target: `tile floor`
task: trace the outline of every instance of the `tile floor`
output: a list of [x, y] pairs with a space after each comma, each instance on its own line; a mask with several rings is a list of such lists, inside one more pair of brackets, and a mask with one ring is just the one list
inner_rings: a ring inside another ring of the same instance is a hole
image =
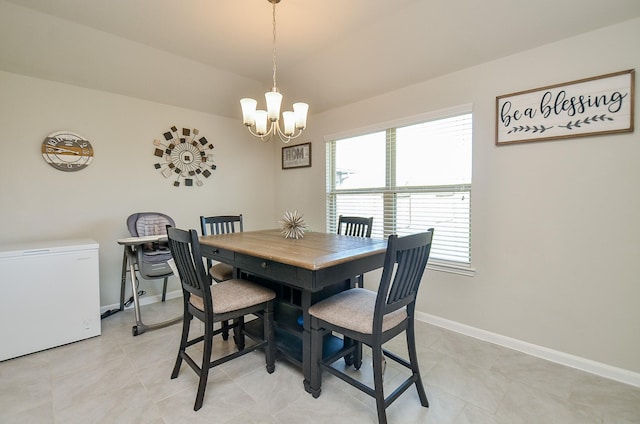
[[[321, 397], [314, 399], [303, 390], [301, 371], [282, 360], [277, 360], [275, 373], [270, 375], [265, 371], [263, 354], [256, 352], [211, 370], [203, 408], [197, 412], [193, 411], [197, 381], [194, 373], [183, 363], [180, 375], [175, 381], [169, 378], [176, 354], [180, 328], [179, 324], [132, 338], [133, 310], [128, 310], [103, 319], [101, 336], [0, 363], [0, 423], [120, 423], [161, 423], [302, 424], [376, 423], [375, 404], [372, 399], [325, 372]], [[536, 423], [547, 424], [596, 423], [617, 424], [640, 423], [640, 389], [585, 373], [423, 323], [417, 322], [417, 333], [421, 370], [431, 406], [427, 409], [420, 406], [415, 390], [410, 389], [387, 410], [389, 422], [395, 424], [423, 424], [447, 423], [499, 424]], [[147, 323], [157, 322], [180, 314], [180, 299], [143, 307], [143, 320]], [[389, 361], [384, 382], [391, 385], [401, 376], [402, 370]], [[364, 380], [371, 381], [368, 355], [359, 373]], [[233, 345], [218, 338], [215, 349], [229, 349]], [[403, 353], [403, 343], [390, 342], [391, 349]]]

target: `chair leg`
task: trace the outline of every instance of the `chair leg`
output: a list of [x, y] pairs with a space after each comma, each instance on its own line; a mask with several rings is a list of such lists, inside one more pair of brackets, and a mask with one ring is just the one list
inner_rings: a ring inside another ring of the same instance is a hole
[[227, 320], [221, 322], [221, 326], [223, 330], [222, 335], [223, 340], [228, 340], [229, 334], [229, 327], [230, 329], [229, 321]]
[[361, 367], [362, 363], [362, 343], [358, 341], [353, 341], [356, 345], [353, 356], [354, 357], [353, 364], [354, 368], [358, 371]]
[[233, 320], [234, 329], [234, 333], [233, 338], [238, 350], [243, 350], [245, 347], [244, 324], [244, 317], [240, 317]]
[[416, 380], [415, 384], [422, 407], [429, 407], [429, 403], [426, 394], [421, 377], [419, 369], [415, 340], [414, 321], [410, 320], [406, 333], [408, 352], [412, 373], [416, 376]]
[[205, 322], [205, 329], [203, 353], [202, 361], [199, 378], [199, 381], [196, 399], [194, 406], [194, 411], [198, 411], [202, 406], [207, 383], [211, 360], [213, 337], [213, 322]]
[[267, 344], [265, 349], [266, 363], [266, 369], [269, 374], [273, 373], [275, 369], [275, 339], [273, 323], [273, 302], [268, 302], [267, 306], [263, 314], [263, 330]]
[[344, 357], [345, 363], [348, 366], [353, 366], [357, 370], [361, 369], [362, 361], [362, 343], [344, 336], [343, 342], [345, 347], [355, 346], [354, 352], [350, 353]]
[[378, 419], [379, 424], [387, 424], [385, 408], [385, 401], [383, 387], [383, 371], [382, 366], [384, 358], [381, 346], [372, 346], [373, 373], [374, 375], [374, 388]]
[[[350, 366], [354, 365], [355, 356], [353, 353], [349, 353], [343, 357], [346, 366]], [[354, 342], [353, 340], [345, 336], [343, 338], [343, 347], [346, 348], [351, 346], [355, 343]]]
[[[229, 330], [231, 327], [228, 320], [226, 320], [221, 322], [222, 334], [221, 332], [223, 340], [228, 340], [229, 336]], [[216, 284], [225, 280], [218, 280], [214, 277], [212, 275], [212, 277]], [[211, 263], [208, 263], [208, 269], [212, 268], [211, 267]]]
[[312, 316], [311, 315], [310, 325], [311, 341], [310, 374], [309, 391], [315, 399], [321, 395], [321, 389], [322, 369], [319, 363], [322, 361], [323, 343], [323, 336], [318, 319]]
[[179, 350], [175, 364], [171, 375], [171, 379], [174, 379], [178, 377], [179, 372], [182, 362], [182, 355], [185, 353], [187, 344], [189, 331], [190, 327], [190, 323], [192, 316], [185, 310], [184, 314], [183, 323], [182, 333], [181, 337]]
[[[360, 370], [362, 363], [362, 343], [354, 341], [357, 345], [353, 355], [353, 365], [356, 370]], [[364, 274], [361, 274], [356, 277], [356, 287], [360, 288], [364, 288]]]
[[168, 281], [168, 277], [165, 277], [164, 280], [163, 287], [162, 298], [162, 302], [165, 302], [166, 297], [167, 285]]

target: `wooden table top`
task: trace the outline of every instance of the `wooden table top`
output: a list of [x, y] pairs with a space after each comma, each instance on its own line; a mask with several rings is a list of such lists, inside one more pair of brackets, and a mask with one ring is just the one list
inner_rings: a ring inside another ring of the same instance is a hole
[[278, 229], [239, 232], [227, 234], [200, 236], [200, 244], [273, 261], [314, 271], [354, 260], [360, 258], [385, 252], [387, 245], [386, 240], [339, 235], [331, 233], [307, 232], [302, 239], [286, 239]]

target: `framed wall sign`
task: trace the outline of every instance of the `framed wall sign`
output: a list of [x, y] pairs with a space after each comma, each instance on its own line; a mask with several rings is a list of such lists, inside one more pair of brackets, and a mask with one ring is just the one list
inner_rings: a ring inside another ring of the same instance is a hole
[[620, 72], [544, 87], [500, 96], [496, 98], [496, 145], [548, 140], [625, 132], [632, 132], [634, 127], [634, 69]]
[[282, 147], [282, 169], [286, 169], [306, 167], [311, 167], [311, 142], [292, 146]]

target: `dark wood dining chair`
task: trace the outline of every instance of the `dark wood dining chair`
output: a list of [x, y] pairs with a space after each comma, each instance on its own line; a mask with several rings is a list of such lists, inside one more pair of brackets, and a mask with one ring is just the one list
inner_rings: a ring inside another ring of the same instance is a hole
[[[320, 395], [322, 372], [327, 371], [367, 394], [375, 398], [379, 424], [387, 424], [386, 408], [411, 386], [415, 385], [422, 406], [428, 407], [428, 401], [422, 382], [418, 364], [415, 341], [414, 326], [415, 303], [418, 291], [429, 256], [433, 234], [433, 228], [426, 232], [398, 238], [395, 234], [389, 237], [380, 284], [377, 292], [361, 288], [354, 288], [341, 292], [315, 304], [309, 309], [311, 333], [311, 367], [309, 391], [316, 398]], [[374, 382], [373, 388], [332, 365], [335, 361], [350, 354], [355, 354], [360, 343], [371, 346]], [[386, 363], [385, 357], [409, 369], [411, 373], [389, 396], [385, 397], [383, 387], [383, 368]], [[323, 337], [330, 332], [340, 333], [356, 343], [344, 343], [343, 349], [323, 359]], [[409, 359], [405, 359], [383, 348], [384, 343], [405, 332]]]
[[[241, 213], [240, 215], [200, 216], [202, 235], [214, 235], [239, 232], [243, 232], [243, 217]], [[233, 278], [233, 267], [227, 264], [221, 263], [213, 264], [209, 258], [207, 262], [210, 275], [215, 281], [220, 282]]]
[[338, 219], [337, 229], [337, 233], [345, 235], [363, 237], [371, 237], [373, 221], [373, 217], [346, 216], [340, 215]]
[[[373, 221], [373, 217], [346, 216], [340, 215], [338, 219], [337, 230], [338, 235], [339, 234], [360, 237], [365, 237], [370, 238], [371, 236]], [[356, 287], [364, 287], [364, 277], [363, 274], [356, 276]]]
[[[202, 406], [209, 373], [209, 369], [261, 348], [265, 350], [266, 368], [268, 373], [273, 373], [275, 366], [275, 347], [273, 323], [274, 300], [277, 295], [272, 290], [248, 281], [239, 279], [231, 279], [214, 285], [205, 268], [198, 237], [197, 231], [192, 229], [187, 231], [168, 226], [167, 231], [169, 244], [182, 286], [184, 311], [183, 324], [179, 350], [171, 378], [177, 378], [183, 360], [199, 375], [199, 381], [194, 410], [199, 410]], [[214, 322], [231, 321], [238, 350], [220, 357], [212, 361], [213, 337], [222, 332], [222, 327], [214, 331]], [[251, 314], [256, 316], [263, 321], [263, 337], [259, 338], [244, 331], [244, 317]], [[195, 317], [204, 323], [204, 335], [189, 339], [190, 322]], [[200, 365], [187, 353], [186, 348], [203, 342]], [[254, 342], [249, 346], [245, 346], [245, 335]]]
[[[239, 232], [243, 232], [243, 214], [237, 215], [200, 216], [201, 228], [202, 235], [214, 235]], [[220, 282], [232, 279], [234, 270], [232, 266], [224, 263], [216, 263], [215, 265], [211, 259], [207, 259], [207, 268], [211, 276], [216, 282]], [[226, 321], [221, 323], [223, 330], [223, 339], [227, 341], [229, 334], [229, 325]]]

